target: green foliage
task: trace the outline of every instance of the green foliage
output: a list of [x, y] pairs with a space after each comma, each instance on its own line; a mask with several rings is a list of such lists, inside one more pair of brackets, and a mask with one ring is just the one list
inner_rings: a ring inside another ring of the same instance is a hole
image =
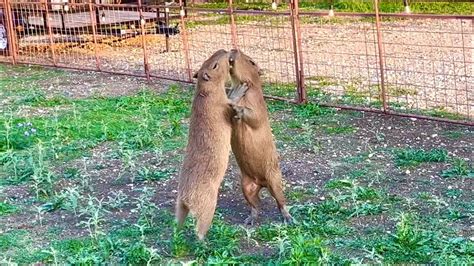
[[339, 126], [335, 125], [337, 126], [328, 126], [324, 128], [327, 134], [346, 134], [353, 133], [357, 130], [354, 127], [350, 126]]
[[[145, 90], [138, 95], [103, 99], [103, 98], [76, 100], [72, 101], [74, 109], [54, 113], [53, 117], [16, 118], [10, 113], [0, 113], [0, 168], [0, 177], [4, 176], [0, 183], [19, 183], [29, 180], [34, 180], [35, 188], [38, 197], [51, 195], [52, 183], [56, 178], [48, 169], [51, 160], [66, 160], [76, 158], [93, 147], [105, 141], [121, 141], [127, 150], [138, 149], [158, 148], [164, 150], [174, 149], [184, 145], [183, 139], [187, 130], [182, 124], [182, 120], [188, 115], [190, 99], [189, 94], [183, 94], [179, 88], [173, 87], [166, 93], [161, 96]], [[146, 179], [154, 180], [166, 178], [167, 172], [160, 172], [148, 173], [144, 172], [140, 175]], [[63, 177], [70, 178], [78, 177], [78, 171], [74, 169], [66, 169]]]
[[462, 120], [466, 119], [466, 117], [460, 114], [451, 112], [446, 110], [442, 107], [443, 108], [435, 108], [431, 110], [425, 111], [424, 113], [431, 116], [436, 117], [449, 119], [454, 120]]
[[464, 133], [462, 131], [450, 130], [451, 131], [446, 131], [442, 133], [442, 135], [450, 139], [459, 139], [464, 136]]
[[321, 107], [319, 105], [312, 103], [306, 103], [308, 104], [300, 105], [296, 106], [296, 108], [294, 108], [294, 112], [297, 117], [302, 118], [311, 118], [315, 116], [330, 115], [334, 113], [333, 109]]
[[[423, 162], [445, 162], [450, 165], [440, 174], [454, 184], [432, 192], [432, 184], [419, 179], [415, 190], [399, 186], [399, 176], [390, 175], [391, 167], [386, 167], [390, 147], [376, 148], [370, 143], [358, 150], [344, 149], [333, 153], [339, 143], [323, 141], [343, 138], [331, 134], [348, 134], [355, 131], [354, 114], [312, 104], [298, 105], [277, 101], [268, 101], [274, 134], [279, 145], [284, 147], [285, 160], [291, 160], [295, 150], [302, 160], [313, 160], [315, 169], [305, 169], [307, 179], [290, 177], [290, 187], [285, 191], [295, 224], [280, 223], [276, 209], [262, 208], [259, 226], [242, 226], [242, 214], [228, 207], [229, 201], [219, 206], [205, 241], [201, 242], [196, 239], [193, 220], [190, 216], [182, 230], [177, 230], [173, 213], [169, 209], [175, 176], [185, 142], [190, 105], [191, 93], [175, 86], [160, 94], [146, 90], [135, 95], [105, 98], [74, 99], [47, 96], [33, 85], [63, 75], [49, 70], [31, 68], [33, 78], [8, 67], [0, 67], [9, 77], [1, 80], [8, 88], [0, 87], [0, 92], [15, 99], [0, 116], [0, 189], [8, 192], [5, 198], [1, 192], [0, 214], [6, 222], [0, 226], [0, 264], [11, 262], [26, 264], [190, 264], [332, 264], [336, 265], [421, 263], [425, 264], [470, 265], [474, 263], [474, 243], [462, 234], [473, 215], [470, 191], [460, 184], [472, 175], [472, 167], [467, 160], [447, 157], [447, 150], [398, 149], [392, 153], [398, 165], [424, 168]], [[266, 92], [294, 98], [295, 88], [292, 84], [272, 84], [265, 87]], [[19, 107], [47, 109], [43, 115], [18, 116]], [[444, 136], [454, 139], [463, 138], [469, 133], [459, 130]], [[12, 193], [27, 188], [28, 197], [12, 198]], [[312, 80], [329, 86], [331, 81], [315, 76]], [[388, 143], [383, 135], [377, 135], [377, 145]], [[313, 89], [314, 97], [325, 96], [319, 90]], [[28, 230], [15, 230], [26, 225]], [[318, 177], [312, 180], [311, 171]], [[420, 196], [411, 198], [409, 193]]]
[[[316, 1], [310, 0], [303, 0], [299, 2], [299, 8], [306, 10], [329, 10], [332, 2], [335, 11], [344, 12], [356, 12], [369, 13], [374, 12], [373, 1], [355, 0], [344, 0], [328, 1], [320, 0]], [[411, 12], [416, 13], [453, 14], [460, 14], [471, 15], [474, 11], [474, 6], [470, 3], [462, 2], [458, 3], [442, 2], [431, 2], [426, 1], [422, 2], [410, 2]], [[260, 1], [251, 3], [241, 0], [233, 1], [235, 7], [244, 10], [271, 10], [271, 1]], [[379, 5], [380, 11], [386, 13], [399, 13], [404, 10], [403, 1], [387, 0], [382, 0]], [[227, 2], [222, 0], [215, 0], [208, 3], [199, 4], [199, 6], [210, 8], [228, 8]], [[288, 5], [282, 2], [277, 9], [282, 10], [288, 9]]]
[[442, 171], [441, 176], [447, 178], [452, 178], [461, 177], [474, 178], [474, 168], [466, 161], [458, 158], [454, 158], [451, 164], [451, 168]]
[[[7, 117], [0, 117], [0, 151], [7, 151], [6, 124], [14, 125], [9, 133], [9, 147], [15, 150], [27, 149], [34, 145], [34, 140], [51, 141], [58, 136], [71, 142], [83, 139], [98, 142], [124, 139], [127, 144], [141, 148], [160, 145], [166, 145], [162, 141], [163, 137], [178, 137], [184, 134], [180, 121], [188, 112], [189, 100], [176, 91], [172, 90], [163, 96], [146, 91], [138, 95], [104, 99], [95, 99], [77, 100], [73, 102], [76, 109], [62, 114], [58, 113], [53, 117], [35, 117], [28, 121], [24, 118], [15, 118], [9, 121]], [[26, 137], [23, 128], [24, 123], [29, 123], [33, 125], [37, 134], [33, 139]]]
[[411, 10], [415, 13], [421, 13], [442, 14], [457, 14], [472, 15], [474, 12], [474, 5], [468, 2], [450, 3], [448, 1], [444, 2], [422, 3], [424, 2], [410, 4]]
[[0, 235], [0, 252], [4, 252], [8, 251], [11, 247], [21, 247], [21, 243], [24, 236], [27, 232], [23, 230], [11, 230]]
[[138, 173], [138, 180], [157, 181], [166, 180], [170, 178], [171, 174], [175, 172], [173, 169], [165, 169], [151, 170], [146, 167], [141, 168]]
[[7, 202], [0, 202], [0, 216], [4, 216], [12, 214], [18, 211], [18, 208], [15, 206]]
[[417, 166], [422, 163], [429, 162], [446, 162], [448, 158], [448, 152], [444, 149], [434, 149], [426, 151], [427, 150], [407, 148], [405, 149], [399, 149], [394, 151], [395, 159], [397, 166], [404, 167], [413, 166]]

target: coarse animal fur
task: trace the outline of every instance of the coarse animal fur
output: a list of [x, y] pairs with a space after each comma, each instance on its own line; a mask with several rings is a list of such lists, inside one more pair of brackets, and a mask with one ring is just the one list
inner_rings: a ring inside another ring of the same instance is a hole
[[232, 124], [232, 130], [231, 147], [241, 171], [241, 183], [244, 196], [251, 207], [251, 214], [244, 222], [248, 224], [253, 224], [258, 216], [258, 210], [260, 203], [259, 193], [262, 187], [266, 187], [275, 199], [285, 222], [292, 222], [293, 220], [286, 207], [286, 200], [283, 192], [282, 175], [279, 164], [279, 158], [272, 133], [269, 121], [267, 107], [263, 95], [261, 77], [262, 71], [256, 63], [248, 56], [239, 50], [234, 49], [230, 51], [229, 59], [231, 68], [230, 71], [232, 82], [234, 86], [244, 83], [248, 84], [248, 90], [243, 98], [237, 104], [233, 105], [234, 112], [234, 118]]
[[229, 79], [229, 65], [228, 52], [224, 50], [219, 50], [206, 60], [194, 77], [198, 80], [192, 106], [188, 139], [185, 156], [180, 173], [176, 206], [176, 219], [180, 228], [189, 212], [197, 219], [196, 227], [198, 238], [203, 240], [212, 222], [217, 202], [219, 188], [227, 168], [230, 151], [231, 125], [231, 116], [232, 110], [229, 104], [239, 100], [245, 92], [246, 88], [242, 90], [237, 89], [229, 100], [225, 91], [225, 84]]

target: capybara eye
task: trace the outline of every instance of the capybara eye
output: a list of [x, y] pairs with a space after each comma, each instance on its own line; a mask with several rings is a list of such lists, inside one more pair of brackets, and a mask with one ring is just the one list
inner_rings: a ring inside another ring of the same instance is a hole
[[256, 66], [256, 64], [253, 60], [249, 60], [252, 65]]
[[214, 67], [213, 65], [213, 69], [217, 69], [218, 67], [218, 63], [215, 63]]

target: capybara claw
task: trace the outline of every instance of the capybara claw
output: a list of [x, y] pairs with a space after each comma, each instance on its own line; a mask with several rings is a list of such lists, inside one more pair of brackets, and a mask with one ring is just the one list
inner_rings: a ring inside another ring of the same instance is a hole
[[284, 223], [290, 225], [296, 224], [296, 220], [290, 215], [286, 216], [283, 216]]
[[244, 108], [240, 106], [234, 105], [232, 105], [232, 107], [235, 113], [234, 118], [237, 119], [242, 119], [242, 118], [244, 115]]
[[256, 218], [252, 216], [247, 217], [244, 221], [244, 224], [249, 226], [253, 226], [255, 223]]
[[228, 98], [234, 103], [235, 103], [239, 102], [242, 97], [244, 97], [248, 89], [249, 89], [247, 84], [245, 83], [242, 84], [232, 89], [229, 94]]

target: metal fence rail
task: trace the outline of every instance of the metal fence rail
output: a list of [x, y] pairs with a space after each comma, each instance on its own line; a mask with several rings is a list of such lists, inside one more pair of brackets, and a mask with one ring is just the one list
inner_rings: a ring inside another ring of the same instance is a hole
[[208, 56], [218, 49], [240, 48], [255, 59], [265, 71], [265, 92], [271, 97], [302, 103], [310, 101], [329, 106], [438, 120], [474, 126], [474, 15], [379, 14], [376, 0], [374, 13], [343, 13], [324, 11], [318, 12], [300, 11], [297, 0], [292, 0], [285, 11], [234, 10], [231, 0], [227, 9], [210, 9], [187, 7], [182, 0], [177, 5], [167, 6], [132, 4], [105, 4], [85, 3], [81, 4], [24, 2], [20, 3], [12, 0], [0, 0], [0, 21], [7, 33], [8, 48], [0, 51], [0, 61], [16, 64], [33, 64], [138, 76], [150, 79], [157, 78], [189, 83], [193, 83], [192, 74]]

